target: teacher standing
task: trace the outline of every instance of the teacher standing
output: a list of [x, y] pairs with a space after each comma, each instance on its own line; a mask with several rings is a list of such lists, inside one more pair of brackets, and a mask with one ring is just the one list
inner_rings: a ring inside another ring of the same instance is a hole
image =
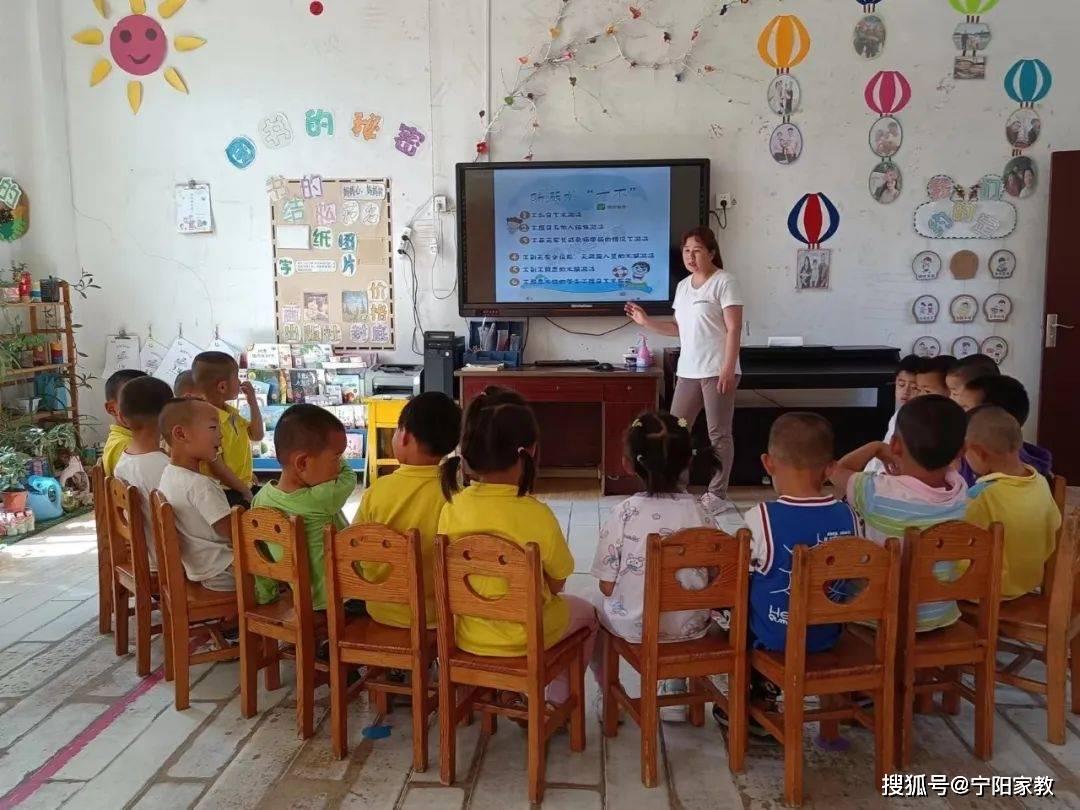
[[677, 284], [673, 303], [674, 321], [661, 321], [650, 316], [636, 303], [626, 303], [625, 314], [637, 324], [660, 334], [679, 337], [681, 346], [677, 370], [677, 381], [671, 405], [671, 413], [686, 420], [691, 429], [701, 410], [705, 410], [710, 442], [719, 465], [701, 501], [705, 511], [713, 517], [733, 507], [726, 496], [734, 454], [732, 428], [735, 394], [740, 378], [739, 350], [743, 316], [743, 302], [734, 276], [724, 270], [716, 238], [709, 228], [700, 225], [684, 234], [681, 243], [683, 264], [691, 275]]

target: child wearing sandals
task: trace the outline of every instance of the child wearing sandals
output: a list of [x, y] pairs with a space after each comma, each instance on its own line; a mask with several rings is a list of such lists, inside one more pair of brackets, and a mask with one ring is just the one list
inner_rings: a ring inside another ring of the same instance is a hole
[[[624, 468], [638, 476], [644, 484], [645, 490], [628, 498], [614, 508], [600, 530], [599, 541], [591, 572], [598, 580], [602, 598], [597, 610], [600, 621], [609, 632], [633, 643], [641, 643], [643, 628], [646, 541], [650, 534], [669, 535], [681, 529], [697, 527], [715, 528], [715, 523], [704, 513], [699, 499], [683, 490], [681, 483], [693, 457], [690, 434], [685, 420], [663, 413], [650, 412], [640, 415], [631, 425], [626, 435]], [[690, 610], [663, 613], [660, 620], [660, 641], [664, 643], [698, 639], [706, 634], [710, 621], [709, 610]], [[679, 582], [689, 590], [701, 590], [709, 584], [708, 572], [702, 568], [686, 568], [678, 572]], [[660, 708], [661, 718], [666, 721], [686, 721], [686, 705]], [[686, 692], [686, 679], [671, 679], [661, 682], [660, 694]], [[594, 671], [599, 675], [599, 662], [593, 661]]]

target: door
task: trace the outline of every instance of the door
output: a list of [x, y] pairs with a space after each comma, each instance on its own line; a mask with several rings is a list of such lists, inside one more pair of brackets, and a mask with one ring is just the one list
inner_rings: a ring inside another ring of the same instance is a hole
[[1080, 241], [1076, 234], [1076, 225], [1080, 218], [1080, 202], [1075, 193], [1080, 184], [1080, 151], [1054, 152], [1051, 162], [1051, 174], [1042, 367], [1038, 421], [1038, 443], [1053, 452], [1053, 471], [1064, 476], [1072, 483], [1080, 482], [1080, 433], [1075, 426], [1075, 409], [1080, 397]]

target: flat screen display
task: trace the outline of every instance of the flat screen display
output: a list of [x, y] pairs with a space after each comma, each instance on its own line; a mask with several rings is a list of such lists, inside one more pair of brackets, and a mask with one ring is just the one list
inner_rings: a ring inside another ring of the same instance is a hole
[[709, 160], [693, 160], [563, 163], [458, 164], [459, 310], [464, 316], [597, 315], [621, 313], [626, 302], [634, 300], [650, 311], [669, 311], [676, 283], [684, 277], [678, 240], [690, 228], [708, 222]]

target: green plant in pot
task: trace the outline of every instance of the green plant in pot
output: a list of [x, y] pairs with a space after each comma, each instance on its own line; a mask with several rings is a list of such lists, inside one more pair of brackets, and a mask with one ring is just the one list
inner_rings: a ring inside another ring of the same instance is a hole
[[78, 447], [74, 423], [61, 423], [48, 428], [33, 426], [24, 428], [19, 445], [32, 457], [42, 459], [52, 468], [56, 469], [59, 451], [66, 451], [70, 453], [77, 453]]
[[26, 490], [27, 466], [31, 459], [27, 454], [9, 447], [0, 449], [0, 490], [2, 494], [4, 511], [17, 512], [26, 510], [28, 494]]

